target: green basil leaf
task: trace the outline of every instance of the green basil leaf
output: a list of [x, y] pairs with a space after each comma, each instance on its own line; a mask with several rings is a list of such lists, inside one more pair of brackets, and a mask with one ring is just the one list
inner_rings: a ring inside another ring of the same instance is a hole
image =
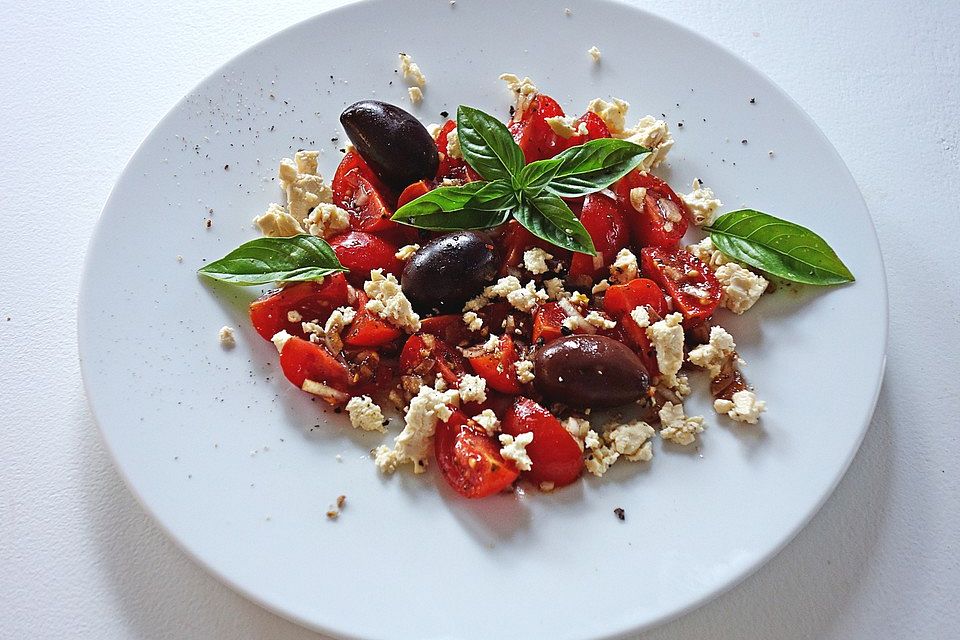
[[501, 225], [508, 221], [511, 214], [510, 210], [499, 210], [485, 211], [465, 209], [459, 211], [438, 213], [418, 216], [404, 220], [396, 220], [400, 223], [418, 228], [437, 231], [447, 231], [485, 229]]
[[778, 277], [805, 284], [820, 285], [834, 285], [854, 281], [853, 275], [823, 238], [807, 228], [755, 210], [745, 209], [727, 213], [717, 218], [710, 227], [706, 227], [715, 246], [726, 255]]
[[391, 218], [395, 221], [408, 224], [410, 219], [442, 213], [450, 213], [466, 209], [482, 211], [496, 211], [509, 207], [513, 201], [513, 191], [511, 185], [504, 181], [485, 182], [477, 181], [458, 186], [440, 187], [432, 190], [399, 208]]
[[562, 160], [558, 158], [551, 158], [551, 159], [536, 161], [526, 165], [515, 178], [515, 187], [522, 190], [531, 197], [538, 195], [556, 175], [562, 164]]
[[513, 213], [518, 222], [534, 235], [555, 245], [572, 251], [595, 256], [596, 252], [591, 236], [562, 199], [552, 194], [542, 194], [535, 197], [523, 197], [519, 206]]
[[457, 129], [461, 150], [466, 162], [486, 180], [509, 179], [524, 167], [524, 156], [504, 124], [492, 116], [481, 111], [461, 104], [457, 113]]
[[341, 264], [333, 250], [325, 240], [309, 235], [299, 235], [291, 237], [262, 237], [246, 243], [221, 258], [197, 270], [199, 274], [213, 279], [240, 285], [259, 285], [273, 282], [315, 280], [334, 273], [348, 271]]
[[639, 165], [650, 149], [624, 140], [606, 138], [591, 141], [570, 148], [554, 157], [562, 163], [556, 174], [546, 187], [547, 191], [561, 197], [568, 198], [581, 197], [605, 188], [621, 178]]

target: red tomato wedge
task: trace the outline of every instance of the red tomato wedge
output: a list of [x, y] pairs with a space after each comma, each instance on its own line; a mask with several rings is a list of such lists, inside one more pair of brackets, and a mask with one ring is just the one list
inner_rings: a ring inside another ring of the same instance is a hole
[[586, 276], [592, 279], [606, 273], [608, 268], [614, 261], [618, 252], [629, 244], [629, 230], [621, 207], [612, 199], [598, 192], [585, 197], [580, 217], [581, 222], [592, 238], [597, 253], [596, 257], [581, 253], [574, 253], [572, 257], [569, 276], [573, 278]]
[[305, 322], [317, 320], [324, 322], [335, 308], [347, 304], [347, 282], [342, 273], [326, 277], [320, 284], [314, 281], [290, 284], [280, 289], [270, 292], [251, 303], [249, 310], [251, 321], [257, 332], [266, 340], [271, 340], [274, 335], [282, 330], [288, 331], [291, 335], [304, 336], [300, 321], [292, 322], [288, 320], [288, 313], [295, 310]]
[[354, 347], [377, 347], [389, 344], [401, 336], [402, 332], [365, 308], [368, 298], [364, 292], [358, 290], [356, 309], [357, 313], [350, 325], [343, 339], [345, 344]]
[[532, 462], [531, 470], [522, 473], [525, 477], [535, 483], [552, 482], [557, 486], [568, 485], [580, 476], [583, 466], [583, 453], [575, 439], [552, 413], [537, 403], [527, 398], [518, 398], [505, 417], [502, 426], [503, 432], [515, 436], [529, 432], [533, 433], [533, 441], [525, 448]]
[[397, 203], [397, 209], [412, 201], [429, 192], [432, 188], [430, 184], [423, 180], [421, 180], [406, 187], [399, 197]]
[[574, 129], [579, 129], [579, 124], [584, 124], [587, 131], [586, 135], [580, 134], [576, 134], [565, 141], [565, 149], [582, 144], [588, 141], [612, 137], [605, 122], [596, 114], [592, 112], [588, 112], [573, 122]]
[[666, 303], [663, 293], [658, 285], [652, 280], [645, 278], [637, 278], [625, 284], [612, 286], [605, 292], [603, 306], [605, 311], [615, 319], [619, 319], [637, 307], [643, 305], [649, 305], [660, 317], [666, 313]]
[[334, 237], [329, 242], [342, 265], [350, 270], [347, 277], [352, 284], [359, 287], [368, 279], [371, 270], [381, 268], [387, 273], [391, 273], [399, 276], [403, 269], [403, 263], [395, 257], [398, 249], [396, 244], [380, 237], [368, 233], [357, 231], [351, 231]]
[[516, 364], [519, 359], [514, 342], [508, 334], [502, 334], [497, 349], [493, 352], [485, 351], [482, 346], [472, 349], [467, 352], [468, 359], [476, 374], [482, 377], [486, 380], [488, 387], [500, 392], [510, 394], [520, 394], [524, 388], [517, 378]]
[[336, 205], [348, 210], [355, 199], [359, 178], [363, 178], [375, 188], [380, 194], [389, 194], [389, 190], [379, 180], [371, 168], [356, 151], [350, 151], [345, 154], [338, 167], [331, 184], [333, 195], [333, 200]]
[[333, 405], [348, 400], [351, 376], [347, 364], [334, 356], [323, 346], [294, 336], [286, 342], [280, 353], [280, 364], [286, 378], [297, 387], [302, 388], [306, 379], [325, 385], [331, 389], [330, 394], [321, 396]]
[[510, 268], [520, 268], [523, 264], [523, 254], [528, 250], [535, 247], [540, 248], [559, 260], [564, 261], [569, 254], [567, 250], [555, 246], [544, 240], [537, 238], [515, 220], [509, 220], [499, 243], [499, 249], [503, 257], [499, 276], [505, 276]]
[[[668, 248], [675, 248], [687, 229], [687, 222], [690, 216], [685, 204], [666, 182], [651, 174], [633, 171], [619, 181], [614, 188], [623, 211], [627, 213], [633, 243], [639, 247], [652, 246]], [[631, 191], [638, 187], [646, 190], [642, 203], [634, 203], [631, 198]]]
[[562, 108], [555, 100], [544, 94], [538, 94], [532, 100], [529, 106], [518, 120], [514, 120], [507, 126], [516, 142], [523, 152], [527, 163], [552, 157], [564, 149], [566, 141], [555, 133], [546, 122], [546, 118], [564, 115]]
[[410, 336], [405, 343], [400, 356], [400, 365], [401, 373], [405, 375], [418, 375], [429, 381], [439, 373], [448, 384], [456, 385], [461, 377], [467, 373], [467, 361], [459, 352], [437, 337], [427, 333], [421, 333]]
[[535, 310], [533, 316], [533, 324], [532, 339], [534, 344], [544, 344], [562, 336], [563, 335], [562, 326], [563, 321], [567, 318], [567, 314], [557, 302], [549, 302], [539, 305]]
[[719, 304], [722, 293], [722, 287], [710, 268], [688, 252], [682, 249], [669, 250], [657, 247], [647, 247], [641, 250], [641, 271], [648, 277], [656, 282], [673, 300], [675, 308], [682, 313], [684, 320], [694, 325], [708, 318], [715, 310]]
[[519, 474], [514, 464], [502, 458], [499, 443], [459, 410], [455, 410], [449, 420], [438, 424], [434, 439], [435, 455], [440, 472], [446, 482], [458, 493], [468, 498], [481, 498], [501, 492], [513, 484]]

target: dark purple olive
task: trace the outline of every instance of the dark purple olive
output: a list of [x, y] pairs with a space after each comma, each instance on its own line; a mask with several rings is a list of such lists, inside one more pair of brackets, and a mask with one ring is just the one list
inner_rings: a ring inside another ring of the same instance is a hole
[[383, 182], [398, 192], [414, 182], [435, 177], [439, 162], [438, 150], [432, 136], [413, 115], [394, 105], [378, 101], [367, 100], [355, 103], [343, 111], [340, 117], [341, 124], [360, 155]]
[[613, 339], [598, 335], [573, 335], [556, 339], [539, 349], [535, 357], [535, 388], [550, 401], [559, 402], [574, 408], [596, 408], [620, 406], [637, 400], [645, 395], [649, 384], [648, 372], [635, 353], [623, 344]]
[[428, 242], [408, 260], [401, 277], [402, 290], [418, 312], [460, 313], [465, 302], [480, 294], [485, 286], [492, 284], [496, 279], [499, 266], [499, 256], [496, 248], [487, 235], [472, 231], [460, 231], [441, 236]]

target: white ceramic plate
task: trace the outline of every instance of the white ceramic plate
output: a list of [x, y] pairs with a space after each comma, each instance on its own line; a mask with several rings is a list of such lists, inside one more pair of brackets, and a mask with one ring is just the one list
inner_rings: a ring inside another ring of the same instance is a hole
[[[809, 118], [772, 83], [742, 61], [692, 32], [636, 9], [600, 0], [573, 0], [565, 5], [498, 0], [425, 3], [381, 0], [362, 3], [318, 16], [266, 40], [212, 74], [172, 110], [137, 151], [109, 198], [90, 248], [80, 306], [80, 353], [91, 405], [118, 467], [147, 510], [192, 557], [235, 589], [284, 616], [336, 636], [362, 638], [606, 637], [650, 627], [703, 603], [754, 570], [790, 540], [825, 500], [852, 458], [868, 424], [882, 376], [886, 326], [886, 294], [880, 254], [867, 209], [843, 162]], [[721, 320], [736, 336], [750, 378], [770, 407], [761, 427], [736, 426], [714, 416], [703, 393], [686, 405], [711, 425], [697, 448], [665, 451], [658, 441], [651, 465], [619, 464], [601, 482], [591, 477], [555, 494], [528, 492], [473, 502], [455, 497], [435, 474], [380, 476], [366, 453], [382, 438], [358, 432], [279, 376], [276, 351], [249, 327], [244, 307], [255, 291], [201, 282], [195, 269], [256, 235], [249, 220], [281, 196], [274, 178], [278, 160], [301, 147], [322, 148], [321, 169], [329, 177], [341, 156], [340, 110], [357, 99], [374, 97], [408, 106], [405, 86], [396, 71], [398, 50], [411, 53], [428, 77], [425, 103], [412, 111], [430, 123], [462, 102], [504, 115], [511, 97], [496, 77], [505, 70], [528, 76], [575, 114], [595, 96], [618, 95], [634, 105], [632, 117], [664, 113], [678, 140], [664, 175], [680, 189], [699, 176], [732, 208], [749, 205], [809, 226], [825, 236], [859, 279], [851, 287], [783, 290], [765, 298], [746, 316]], [[236, 349], [221, 349], [216, 332], [224, 324], [239, 328]], [[347, 506], [337, 522], [325, 518], [328, 505], [343, 493]], [[604, 52], [599, 66], [586, 53], [592, 44]], [[625, 523], [613, 516], [615, 506], [626, 510]]]

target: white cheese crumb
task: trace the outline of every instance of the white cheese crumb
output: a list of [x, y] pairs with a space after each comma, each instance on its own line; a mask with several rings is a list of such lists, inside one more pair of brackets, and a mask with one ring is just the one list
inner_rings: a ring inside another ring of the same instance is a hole
[[589, 429], [584, 439], [584, 444], [586, 448], [591, 450], [599, 448], [602, 444], [599, 434], [595, 430]]
[[442, 129], [442, 125], [436, 123], [432, 123], [425, 126], [428, 132], [435, 141], [437, 140]]
[[604, 121], [612, 136], [617, 137], [624, 132], [625, 124], [625, 117], [630, 104], [618, 98], [614, 98], [609, 103], [600, 98], [596, 98], [588, 104], [587, 110], [596, 114]]
[[734, 262], [729, 262], [716, 268], [715, 275], [723, 287], [723, 293], [720, 301], [721, 305], [737, 314], [742, 314], [753, 306], [759, 299], [769, 284], [767, 280], [759, 275]]
[[534, 369], [534, 364], [532, 361], [525, 359], [521, 359], [515, 364], [515, 368], [519, 382], [525, 384], [532, 382], [535, 378]]
[[638, 212], [643, 213], [645, 206], [646, 188], [642, 187], [635, 187], [630, 190], [629, 195], [629, 200], [633, 209]]
[[681, 324], [683, 316], [679, 313], [672, 313], [646, 329], [647, 335], [656, 351], [658, 367], [664, 379], [663, 383], [669, 388], [677, 387], [677, 374], [682, 366], [683, 358], [684, 332]]
[[288, 322], [295, 323], [303, 322], [303, 318], [299, 311], [295, 310], [289, 310], [287, 313], [287, 318]]
[[673, 390], [679, 398], [683, 399], [692, 393], [692, 389], [689, 383], [689, 377], [686, 375], [677, 375], [677, 384]]
[[284, 157], [279, 164], [278, 176], [287, 198], [287, 206], [291, 214], [298, 220], [302, 220], [309, 214], [310, 210], [322, 203], [332, 203], [332, 189], [324, 181], [323, 176], [317, 174], [317, 165], [318, 151], [298, 151], [293, 160]]
[[535, 247], [524, 252], [523, 258], [525, 269], [531, 273], [537, 275], [542, 274], [548, 271], [548, 267], [546, 261], [554, 257], [542, 249]]
[[472, 420], [473, 420], [486, 431], [487, 434], [491, 436], [500, 431], [501, 425], [499, 420], [494, 412], [490, 409], [484, 409], [480, 414], [473, 416]]
[[615, 327], [617, 323], [605, 317], [597, 311], [590, 311], [584, 319], [588, 323], [599, 329], [611, 329]]
[[497, 335], [490, 334], [487, 340], [483, 346], [483, 350], [490, 353], [495, 353], [499, 348], [500, 339]]
[[483, 324], [483, 320], [476, 312], [470, 311], [463, 314], [462, 318], [468, 329], [473, 332], [481, 331]]
[[336, 389], [324, 383], [307, 379], [302, 384], [301, 389], [306, 392], [320, 397], [329, 403], [335, 405], [346, 402], [350, 396], [346, 393]]
[[448, 157], [455, 159], [463, 159], [462, 149], [461, 148], [457, 129], [454, 128], [448, 132], [447, 137], [446, 153]]
[[595, 63], [599, 63], [601, 60], [601, 52], [596, 46], [592, 46], [587, 52]]
[[269, 237], [289, 237], [304, 233], [304, 231], [299, 220], [293, 216], [282, 206], [275, 203], [271, 203], [266, 211], [263, 215], [255, 217], [253, 221], [263, 235]]
[[636, 255], [628, 249], [624, 248], [619, 251], [614, 262], [610, 268], [610, 276], [609, 280], [616, 283], [626, 283], [637, 278], [639, 273], [639, 269]]
[[271, 340], [277, 349], [278, 353], [282, 352], [284, 346], [293, 336], [285, 330], [281, 330], [274, 335]]
[[718, 413], [727, 415], [734, 420], [751, 424], [755, 424], [758, 422], [760, 413], [764, 412], [766, 407], [766, 401], [758, 400], [754, 392], [746, 390], [742, 390], [733, 394], [732, 400], [718, 399], [714, 401], [714, 410]]
[[585, 123], [580, 123], [581, 126], [574, 127], [575, 118], [563, 116], [553, 116], [544, 119], [554, 133], [565, 140], [574, 136], [580, 134], [580, 128], [586, 129]]
[[594, 295], [605, 292], [609, 289], [611, 285], [609, 279], [604, 279], [592, 287], [591, 291]]
[[595, 431], [589, 430], [585, 439], [585, 446], [590, 452], [584, 461], [584, 465], [588, 472], [600, 478], [619, 458], [620, 454], [615, 448], [605, 443]]
[[311, 341], [313, 336], [322, 337], [327, 347], [331, 353], [336, 354], [340, 353], [343, 348], [343, 343], [340, 335], [344, 328], [352, 322], [356, 315], [356, 311], [351, 307], [344, 306], [336, 309], [330, 315], [321, 331], [317, 331], [318, 326], [313, 323], [302, 323], [303, 331], [311, 334]]
[[564, 286], [563, 281], [559, 278], [551, 278], [553, 279], [548, 279], [543, 282], [548, 297], [552, 300], [558, 300], [564, 295]]
[[420, 87], [413, 86], [408, 88], [408, 95], [411, 103], [415, 105], [420, 103], [423, 99], [423, 93]]
[[715, 269], [724, 264], [731, 262], [730, 258], [714, 247], [710, 237], [708, 236], [698, 243], [686, 246], [686, 250], [697, 258], [702, 262]]
[[502, 278], [494, 285], [485, 288], [483, 297], [490, 299], [499, 297], [504, 298], [515, 308], [524, 312], [531, 312], [539, 302], [547, 300], [548, 296], [542, 289], [538, 290], [532, 280], [522, 287], [519, 281], [515, 276], [507, 276]]
[[578, 444], [581, 450], [584, 450], [586, 437], [591, 433], [590, 424], [588, 420], [574, 416], [571, 416], [562, 423], [564, 427], [570, 434]]
[[499, 441], [503, 446], [500, 450], [501, 456], [506, 460], [513, 460], [517, 468], [522, 471], [529, 471], [532, 467], [532, 461], [526, 451], [526, 447], [533, 441], [534, 435], [532, 432], [525, 432], [514, 437], [508, 434], [499, 434]]
[[665, 122], [648, 115], [640, 119], [634, 127], [624, 130], [621, 134], [613, 136], [646, 147], [652, 151], [645, 156], [638, 168], [642, 171], [648, 171], [658, 166], [665, 160], [668, 153], [674, 145], [674, 141]]
[[710, 188], [704, 187], [699, 180], [694, 180], [692, 184], [693, 191], [688, 194], [680, 194], [680, 197], [683, 201], [691, 215], [693, 223], [698, 226], [707, 225], [711, 224], [716, 211], [722, 206], [722, 202], [716, 198], [714, 193]]
[[227, 326], [222, 326], [218, 333], [219, 343], [225, 348], [233, 348], [236, 344], [235, 328]]
[[465, 403], [470, 402], [482, 403], [486, 401], [487, 397], [486, 390], [486, 380], [479, 376], [468, 374], [463, 376], [459, 383], [459, 392], [461, 401]]
[[400, 53], [399, 56], [401, 73], [404, 79], [410, 81], [418, 87], [423, 87], [426, 83], [426, 78], [419, 67], [408, 54]]
[[569, 302], [574, 305], [581, 305], [585, 306], [589, 304], [589, 298], [584, 294], [580, 292], [576, 291], [569, 296]]
[[707, 370], [710, 377], [714, 378], [720, 375], [722, 364], [734, 354], [736, 345], [732, 336], [723, 328], [719, 326], [712, 326], [710, 332], [709, 342], [698, 346], [688, 352], [688, 360], [692, 363]]
[[396, 326], [410, 333], [414, 333], [420, 329], [421, 324], [419, 315], [414, 312], [411, 304], [404, 294], [394, 275], [390, 274], [384, 276], [381, 269], [371, 270], [370, 279], [364, 283], [364, 290], [370, 298], [365, 308]]
[[365, 431], [373, 431], [386, 432], [384, 425], [384, 416], [381, 409], [369, 396], [364, 395], [351, 398], [346, 407], [352, 426]]
[[682, 403], [677, 404], [667, 401], [659, 411], [662, 427], [660, 435], [663, 439], [677, 444], [686, 446], [694, 442], [697, 435], [704, 430], [704, 420], [701, 416], [686, 417]]
[[517, 121], [521, 120], [524, 114], [539, 91], [528, 76], [521, 79], [514, 74], [504, 73], [498, 77], [507, 83], [508, 87], [515, 95], [515, 110], [513, 118]]
[[647, 328], [650, 324], [650, 319], [649, 312], [645, 306], [639, 306], [630, 311], [630, 318], [641, 328]]
[[650, 440], [656, 433], [653, 427], [645, 422], [637, 420], [619, 426], [605, 433], [604, 437], [617, 453], [623, 456], [630, 461], [649, 461], [652, 457], [652, 445]]
[[488, 305], [491, 301], [489, 299], [481, 295], [467, 301], [464, 306], [463, 311], [477, 311]]
[[401, 247], [395, 254], [395, 258], [402, 261], [405, 261], [409, 259], [421, 248], [419, 244], [411, 244]]
[[176, 256], [176, 260], [178, 263], [182, 263], [184, 259], [182, 255], [178, 255]]
[[320, 203], [308, 214], [304, 221], [307, 232], [314, 236], [324, 238], [330, 238], [347, 230], [350, 226], [350, 214], [343, 209], [331, 203]]
[[426, 469], [427, 462], [437, 424], [441, 421], [446, 422], [453, 415], [448, 405], [460, 406], [460, 395], [455, 389], [441, 392], [424, 385], [411, 401], [405, 416], [405, 427], [395, 439], [393, 450], [385, 446], [378, 447], [375, 452], [375, 463], [383, 472], [391, 473], [401, 464], [409, 462], [413, 464], [415, 474], [423, 473]]

